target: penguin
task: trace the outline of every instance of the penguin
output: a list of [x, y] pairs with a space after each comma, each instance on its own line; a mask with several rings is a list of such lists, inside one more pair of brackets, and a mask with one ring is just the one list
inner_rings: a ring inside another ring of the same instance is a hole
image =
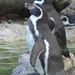
[[71, 15], [70, 16], [66, 14], [63, 14], [60, 16], [65, 27], [66, 25], [66, 27], [69, 26], [75, 26], [75, 14]]
[[[70, 57], [68, 48], [67, 48], [67, 42], [66, 42], [66, 33], [65, 33], [65, 29], [62, 21], [57, 11], [55, 10], [55, 8], [54, 8], [52, 3], [53, 0], [36, 0], [34, 1], [35, 4], [39, 4], [45, 7], [46, 10], [47, 12], [47, 15], [48, 15], [48, 20], [50, 20], [50, 17], [52, 17], [54, 19], [55, 22], [55, 26], [53, 30], [53, 33], [55, 36], [61, 49], [62, 55], [64, 55], [65, 57]], [[49, 25], [49, 24], [48, 24]], [[50, 26], [49, 27], [50, 27]]]
[[49, 21], [48, 19], [48, 23], [46, 24], [48, 24], [51, 31], [52, 33], [55, 26], [55, 22], [53, 18], [51, 16]]
[[[31, 18], [28, 19], [28, 23], [26, 27], [26, 39], [29, 50], [30, 54], [31, 52], [33, 47], [38, 38], [39, 34], [38, 30], [37, 32], [37, 26], [36, 28], [37, 20], [40, 18], [38, 17], [35, 18], [33, 15], [29, 17]], [[53, 18], [51, 16], [49, 21], [48, 19], [48, 23], [52, 32], [53, 32], [53, 30], [55, 26], [55, 22]], [[38, 12], [38, 10], [34, 11], [35, 10], [31, 10], [30, 13], [33, 12], [35, 13]], [[39, 13], [37, 13], [37, 14], [38, 14]]]
[[[51, 3], [53, 4], [53, 6], [56, 9], [57, 12], [61, 12], [64, 9], [71, 4], [72, 0], [50, 0]], [[37, 2], [41, 4], [44, 2], [44, 0], [35, 0], [34, 2]], [[39, 2], [38, 1], [39, 1]]]
[[62, 54], [59, 46], [56, 40], [55, 36], [54, 36], [49, 28], [48, 23], [47, 25], [48, 21], [48, 17], [46, 11], [46, 9], [40, 5], [38, 4], [33, 4], [25, 3], [25, 7], [28, 8], [31, 14], [30, 18], [31, 18], [33, 17], [35, 22], [35, 19], [37, 19], [37, 21], [35, 25], [37, 32], [38, 33], [34, 35], [38, 36], [36, 35], [39, 34], [38, 37], [37, 41], [35, 43], [33, 48], [32, 49], [30, 57], [30, 62], [33, 67], [34, 67], [37, 72], [38, 73], [33, 73], [33, 74], [31, 73], [27, 75], [66, 75], [65, 71], [64, 70], [64, 65], [62, 59]]

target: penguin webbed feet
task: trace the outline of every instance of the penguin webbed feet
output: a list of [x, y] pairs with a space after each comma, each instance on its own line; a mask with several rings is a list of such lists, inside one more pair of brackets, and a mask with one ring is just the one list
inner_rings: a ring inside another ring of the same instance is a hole
[[62, 56], [63, 55], [66, 57], [70, 58], [70, 57], [69, 53], [65, 53], [63, 54], [62, 52]]
[[37, 73], [28, 73], [30, 74], [26, 74], [29, 75], [41, 75]]

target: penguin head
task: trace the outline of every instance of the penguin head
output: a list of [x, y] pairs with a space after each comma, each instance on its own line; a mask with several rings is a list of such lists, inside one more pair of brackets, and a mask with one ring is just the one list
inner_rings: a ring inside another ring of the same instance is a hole
[[65, 15], [61, 15], [61, 16], [62, 21], [66, 22], [64, 21], [69, 21], [69, 16]]
[[65, 26], [75, 26], [75, 16], [73, 15], [69, 15], [65, 14], [61, 16], [62, 21]]
[[69, 5], [71, 5], [69, 4], [73, 1], [71, 0], [35, 0], [34, 3], [42, 5], [43, 4], [49, 5], [47, 4], [51, 5], [52, 4], [56, 10], [58, 12], [62, 11], [64, 9]]
[[52, 1], [54, 0], [35, 0], [34, 3], [42, 5], [43, 4], [52, 4]]
[[65, 26], [70, 24], [69, 21], [69, 16], [67, 15], [61, 15], [61, 17], [62, 21]]
[[31, 15], [33, 15], [37, 17], [41, 15], [42, 10], [39, 6], [35, 4], [25, 3], [25, 7], [29, 10]]

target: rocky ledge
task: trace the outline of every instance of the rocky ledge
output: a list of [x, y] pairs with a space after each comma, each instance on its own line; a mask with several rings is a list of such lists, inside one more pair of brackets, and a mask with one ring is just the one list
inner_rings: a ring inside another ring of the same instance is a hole
[[7, 41], [13, 41], [21, 39], [25, 39], [25, 25], [18, 22], [14, 23], [15, 22], [10, 23], [4, 22], [0, 24], [0, 40]]
[[[15, 22], [10, 23], [10, 24], [6, 22], [0, 23], [0, 40], [9, 41], [13, 41], [21, 39], [25, 39], [25, 29], [27, 22], [25, 21], [24, 23], [24, 20], [21, 24], [21, 22], [17, 22], [13, 23]], [[75, 41], [75, 26], [71, 27], [65, 27], [67, 40], [70, 41]]]
[[[24, 54], [20, 55], [20, 56], [18, 60], [18, 66], [14, 69], [13, 70], [12, 75], [27, 75], [29, 73], [34, 73], [35, 71], [32, 66], [31, 66], [29, 61], [30, 57], [30, 55], [28, 54]], [[64, 68], [68, 75], [75, 75], [75, 58], [73, 54], [71, 52], [70, 55], [71, 59], [63, 57], [64, 66], [66, 66]]]
[[71, 26], [73, 27], [65, 27], [66, 33], [67, 41], [71, 41], [71, 42], [75, 41], [75, 26]]

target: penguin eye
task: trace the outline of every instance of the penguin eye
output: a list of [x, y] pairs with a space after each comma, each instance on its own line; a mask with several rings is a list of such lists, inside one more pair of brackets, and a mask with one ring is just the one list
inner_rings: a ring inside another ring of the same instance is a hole
[[67, 18], [64, 17], [62, 20], [63, 21], [67, 21]]

